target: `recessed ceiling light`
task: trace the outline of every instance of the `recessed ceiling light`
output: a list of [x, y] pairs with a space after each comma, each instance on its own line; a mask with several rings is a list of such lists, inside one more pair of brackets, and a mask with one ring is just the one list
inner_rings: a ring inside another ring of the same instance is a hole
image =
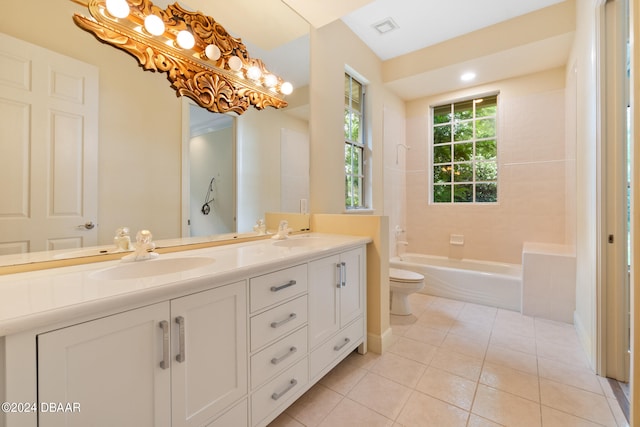
[[372, 27], [376, 30], [381, 34], [385, 34], [389, 32], [399, 28], [399, 27], [392, 18], [389, 17], [379, 22], [372, 25]]
[[476, 75], [474, 72], [467, 72], [463, 74], [462, 74], [460, 78], [461, 80], [466, 82], [471, 81], [475, 79]]

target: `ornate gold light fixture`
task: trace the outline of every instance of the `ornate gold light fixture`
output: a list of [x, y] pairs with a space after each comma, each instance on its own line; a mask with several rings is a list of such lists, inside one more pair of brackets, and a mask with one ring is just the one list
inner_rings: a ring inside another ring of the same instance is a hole
[[260, 110], [269, 107], [282, 108], [288, 106], [283, 96], [291, 93], [292, 85], [268, 71], [262, 60], [251, 58], [245, 46], [240, 39], [230, 36], [224, 28], [212, 18], [201, 13], [187, 11], [176, 3], [163, 10], [148, 0], [89, 0], [87, 5], [91, 18], [76, 14], [72, 17], [78, 26], [94, 35], [100, 40], [133, 55], [144, 70], [165, 72], [177, 94], [190, 97], [199, 105], [209, 111], [223, 113], [232, 111], [240, 115], [252, 106]]

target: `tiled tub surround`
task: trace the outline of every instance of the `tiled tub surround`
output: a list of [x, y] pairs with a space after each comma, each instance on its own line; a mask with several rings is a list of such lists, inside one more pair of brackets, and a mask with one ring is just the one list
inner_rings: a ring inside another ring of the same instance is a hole
[[[264, 425], [358, 345], [366, 347], [365, 282], [365, 246], [371, 238], [313, 233], [289, 239], [283, 246], [270, 239], [163, 255], [155, 260], [127, 263], [115, 261], [0, 276], [0, 402], [36, 402], [52, 389], [54, 396], [72, 382], [77, 397], [86, 386], [91, 391], [98, 382], [102, 390], [108, 390], [114, 378], [124, 375], [118, 369], [133, 370], [127, 388], [114, 395], [135, 393], [138, 389], [154, 393], [147, 416], [152, 417], [154, 426], [205, 425], [213, 427], [228, 425]], [[189, 258], [215, 260], [178, 273], [157, 274], [120, 280], [100, 279], [119, 267], [144, 268], [175, 258], [183, 260]], [[39, 422], [34, 414], [0, 414], [0, 426], [55, 425], [66, 418], [41, 414]], [[198, 409], [221, 383], [232, 387], [232, 393], [225, 392], [204, 410]], [[265, 360], [277, 359], [270, 374], [259, 376], [263, 351], [275, 352]], [[85, 401], [85, 411], [103, 411], [107, 417], [119, 413], [108, 408], [95, 400]], [[321, 238], [308, 245], [293, 241], [316, 236]], [[138, 409], [135, 417], [126, 417], [134, 426], [142, 418]], [[261, 290], [278, 297], [263, 299], [256, 297]], [[175, 402], [184, 398], [189, 407], [176, 409]], [[219, 379], [202, 388], [202, 381], [213, 376]], [[204, 369], [202, 375], [193, 376], [197, 366]], [[87, 360], [88, 355], [94, 355], [89, 365], [77, 361]], [[293, 280], [295, 284], [268, 292]], [[299, 379], [289, 385], [289, 374]], [[177, 385], [185, 375], [186, 386]], [[121, 408], [120, 414], [134, 415]], [[82, 357], [72, 363], [68, 357]], [[282, 343], [283, 348], [271, 348]], [[341, 286], [336, 288], [337, 276]]]
[[606, 379], [597, 376], [591, 371], [572, 325], [526, 316], [512, 311], [419, 294], [409, 296], [414, 316], [391, 316], [394, 343], [388, 352], [382, 356], [372, 353], [361, 355], [353, 353], [276, 419], [269, 427], [377, 427], [426, 427], [441, 426], [452, 427], [533, 426], [556, 427], [581, 426], [628, 426]]
[[[575, 162], [570, 139], [565, 138], [565, 67], [451, 93], [418, 99], [407, 103], [407, 144], [411, 146], [411, 153], [406, 162], [406, 227], [409, 252], [520, 264], [523, 243], [528, 241], [562, 244], [574, 241], [575, 195], [571, 185]], [[430, 163], [430, 106], [499, 90], [498, 145], [499, 179], [499, 201], [495, 204], [430, 204]], [[450, 246], [450, 234], [465, 235], [465, 246]]]

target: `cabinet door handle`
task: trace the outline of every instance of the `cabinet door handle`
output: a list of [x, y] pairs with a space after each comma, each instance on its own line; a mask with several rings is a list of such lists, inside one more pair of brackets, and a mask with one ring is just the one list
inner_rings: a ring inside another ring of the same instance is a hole
[[346, 268], [346, 262], [341, 262], [341, 287], [345, 287], [346, 285], [346, 277], [347, 273]]
[[179, 316], [175, 318], [175, 322], [179, 325], [179, 352], [176, 356], [176, 361], [180, 363], [184, 362], [186, 357], [185, 350], [185, 320], [183, 316]]
[[163, 358], [159, 365], [163, 369], [169, 369], [169, 326], [168, 321], [164, 320], [159, 322], [159, 326], [162, 330], [163, 337], [162, 338]]
[[287, 288], [296, 284], [296, 281], [294, 280], [290, 280], [289, 282], [279, 286], [273, 286], [270, 288], [271, 292], [277, 292], [283, 289]]
[[280, 398], [297, 385], [297, 381], [296, 379], [292, 379], [287, 387], [282, 391], [278, 393], [277, 392], [272, 394], [271, 397], [273, 400], [277, 400]]
[[291, 313], [288, 317], [282, 320], [275, 322], [273, 322], [269, 325], [273, 328], [277, 328], [282, 325], [288, 322], [293, 320], [297, 317], [296, 313]]
[[337, 283], [336, 287], [339, 288], [343, 287], [342, 286], [342, 265], [341, 263], [337, 263], [336, 265], [337, 269]]
[[346, 337], [342, 343], [335, 346], [334, 347], [334, 351], [338, 351], [340, 350], [350, 342], [350, 339]]
[[272, 364], [277, 365], [288, 357], [297, 352], [297, 348], [294, 346], [292, 346], [287, 353], [277, 358], [272, 358], [271, 361]]

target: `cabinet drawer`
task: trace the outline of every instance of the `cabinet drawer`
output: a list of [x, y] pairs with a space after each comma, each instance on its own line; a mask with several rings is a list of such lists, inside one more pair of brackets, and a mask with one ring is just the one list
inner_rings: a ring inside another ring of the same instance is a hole
[[293, 333], [278, 341], [251, 357], [251, 383], [253, 389], [266, 380], [292, 365], [307, 355], [307, 327]]
[[276, 304], [289, 298], [307, 291], [307, 264], [297, 266], [256, 277], [250, 279], [250, 311], [255, 312], [263, 308]]
[[340, 357], [353, 350], [355, 345], [362, 340], [364, 333], [364, 319], [361, 317], [335, 335], [311, 353], [310, 358], [310, 377], [313, 379], [335, 360]]
[[304, 295], [251, 318], [251, 351], [253, 352], [264, 345], [277, 339], [285, 335], [291, 331], [301, 326], [307, 322], [307, 296]]
[[285, 406], [291, 403], [293, 397], [297, 397], [299, 391], [305, 387], [308, 381], [308, 359], [305, 358], [300, 361], [269, 382], [253, 394], [251, 402], [252, 425], [255, 425], [277, 409]]

